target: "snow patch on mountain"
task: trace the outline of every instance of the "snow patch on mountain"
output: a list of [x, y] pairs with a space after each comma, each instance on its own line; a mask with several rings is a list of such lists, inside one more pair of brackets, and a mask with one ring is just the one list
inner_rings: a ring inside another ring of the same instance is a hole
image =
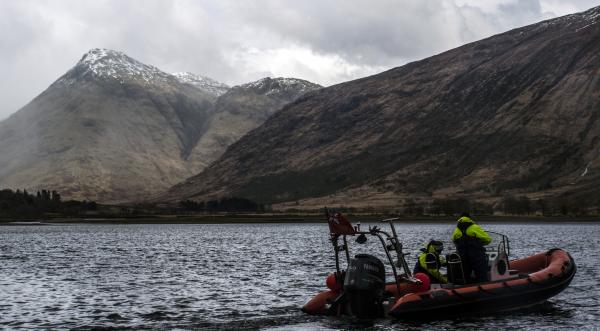
[[256, 90], [258, 93], [266, 95], [273, 95], [286, 92], [287, 91], [293, 91], [297, 94], [300, 95], [316, 89], [321, 88], [321, 86], [305, 80], [294, 78], [286, 78], [282, 77], [274, 78], [266, 77], [257, 81], [244, 84], [237, 86], [238, 88], [251, 89]]
[[583, 177], [588, 174], [589, 163], [585, 168], [583, 172], [580, 176], [581, 177]]
[[544, 29], [562, 24], [566, 24], [571, 26], [575, 23], [575, 31], [577, 32], [597, 23], [600, 22], [600, 5], [583, 12], [568, 15], [534, 24], [539, 29]]
[[181, 83], [190, 84], [198, 88], [208, 92], [217, 96], [219, 96], [227, 92], [231, 88], [227, 85], [208, 77], [198, 75], [188, 72], [178, 72], [171, 75], [175, 76]]

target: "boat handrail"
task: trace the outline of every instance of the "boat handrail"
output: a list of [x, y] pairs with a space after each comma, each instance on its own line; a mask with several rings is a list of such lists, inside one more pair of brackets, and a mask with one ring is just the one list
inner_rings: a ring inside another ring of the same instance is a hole
[[510, 256], [510, 241], [506, 235], [505, 234], [493, 231], [487, 231], [488, 234], [492, 234], [497, 235], [501, 237], [501, 243], [498, 244], [498, 251], [500, 251], [500, 246], [502, 243], [505, 252], [507, 256]]
[[[383, 249], [388, 259], [393, 272], [394, 280], [397, 286], [398, 291], [400, 291], [400, 279], [413, 283], [420, 284], [421, 281], [413, 277], [410, 269], [405, 259], [405, 255], [402, 251], [402, 244], [398, 239], [397, 233], [393, 221], [400, 219], [398, 218], [389, 218], [379, 221], [390, 224], [391, 234], [383, 230], [376, 226], [369, 226], [369, 231], [360, 231], [360, 227], [355, 227], [355, 231], [351, 235], [370, 235], [378, 237], [383, 247]], [[347, 239], [347, 234], [337, 234], [331, 233], [331, 241], [334, 247], [336, 264], [336, 270], [340, 272], [339, 259], [338, 252], [344, 250], [348, 264], [350, 261], [350, 257]], [[395, 264], [390, 252], [393, 248], [397, 255], [397, 261]], [[396, 267], [403, 269], [404, 274], [400, 276]], [[340, 245], [339, 246], [338, 241], [341, 236], [344, 244]], [[383, 236], [391, 243], [386, 245], [386, 241]]]

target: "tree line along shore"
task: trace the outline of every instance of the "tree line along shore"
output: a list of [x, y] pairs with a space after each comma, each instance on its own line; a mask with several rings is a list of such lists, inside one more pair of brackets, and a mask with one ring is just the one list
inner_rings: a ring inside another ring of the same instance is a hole
[[[43, 190], [31, 193], [26, 190], [18, 190], [2, 189], [0, 193], [0, 222], [19, 220], [40, 220], [72, 222], [108, 223], [168, 223], [172, 222], [185, 223], [258, 222], [279, 222], [286, 223], [319, 221], [323, 220], [323, 209], [312, 210], [290, 209], [279, 211], [273, 211], [270, 206], [242, 198], [226, 198], [202, 202], [187, 200], [172, 205], [150, 204], [118, 205], [105, 205], [91, 201], [63, 200], [59, 192], [52, 190]], [[397, 210], [378, 211], [374, 208], [356, 208], [340, 207], [334, 209], [365, 221], [372, 221], [387, 217], [400, 217], [400, 221], [446, 221], [453, 220], [454, 216], [464, 211], [468, 211], [483, 221], [563, 221], [567, 220], [586, 221], [597, 221], [600, 214], [598, 204], [584, 199], [564, 199], [532, 200], [524, 196], [505, 196], [499, 204], [493, 205], [462, 198], [454, 199], [435, 199], [427, 203], [419, 203], [411, 199], [402, 201]]]

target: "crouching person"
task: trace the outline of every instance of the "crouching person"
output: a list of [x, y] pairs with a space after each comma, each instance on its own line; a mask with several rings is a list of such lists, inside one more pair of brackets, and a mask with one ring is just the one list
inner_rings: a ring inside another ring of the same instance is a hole
[[443, 284], [447, 283], [447, 277], [441, 273], [440, 268], [446, 264], [444, 257], [441, 254], [443, 250], [443, 242], [436, 240], [430, 240], [421, 251], [418, 257], [418, 260], [414, 268], [413, 274], [424, 273], [430, 278], [432, 283], [438, 283]]

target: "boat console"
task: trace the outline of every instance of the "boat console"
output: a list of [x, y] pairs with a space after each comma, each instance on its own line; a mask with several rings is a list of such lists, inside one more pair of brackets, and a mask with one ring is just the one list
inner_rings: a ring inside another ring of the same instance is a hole
[[492, 240], [486, 247], [486, 253], [488, 260], [488, 269], [489, 267], [488, 278], [490, 281], [494, 281], [513, 277], [513, 274], [511, 274], [508, 256], [510, 255], [510, 249], [508, 237], [506, 235], [496, 232], [488, 231], [488, 234], [491, 236]]

